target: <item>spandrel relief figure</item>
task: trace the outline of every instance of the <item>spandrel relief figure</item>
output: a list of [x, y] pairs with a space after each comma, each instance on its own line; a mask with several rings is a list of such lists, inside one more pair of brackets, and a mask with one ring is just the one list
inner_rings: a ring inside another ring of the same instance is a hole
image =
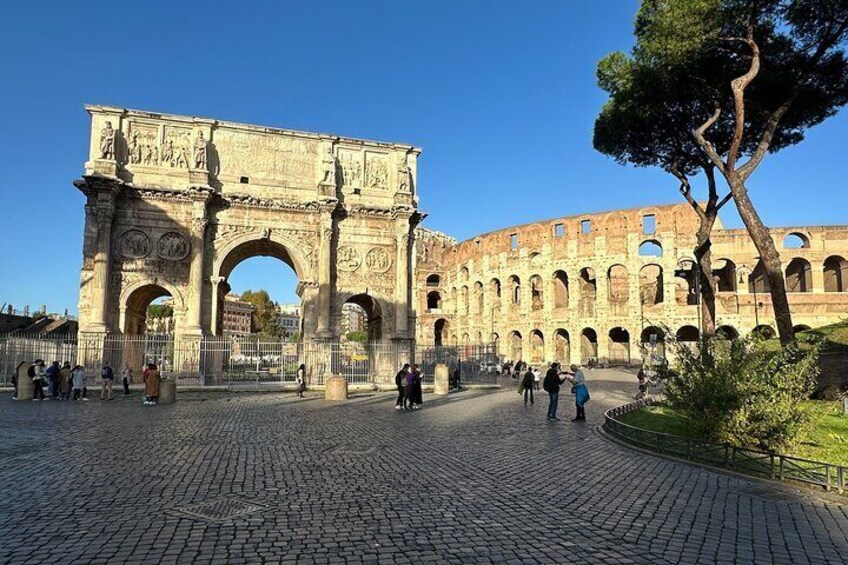
[[336, 160], [333, 154], [333, 149], [332, 144], [325, 144], [324, 146], [322, 160], [322, 177], [321, 184], [334, 185], [336, 184]]
[[202, 131], [199, 131], [194, 144], [194, 168], [199, 169], [206, 169], [207, 165], [207, 142]]
[[142, 147], [139, 138], [139, 133], [137, 130], [132, 133], [130, 142], [129, 153], [129, 157], [130, 163], [135, 164], [141, 163], [142, 159]]
[[148, 142], [144, 145], [143, 150], [143, 157], [142, 162], [146, 165], [156, 165], [156, 157], [157, 153], [158, 153], [152, 140], [148, 140]]
[[398, 165], [398, 192], [410, 192], [410, 170], [408, 162], [408, 155], [404, 153]]
[[174, 166], [180, 168], [188, 168], [190, 161], [190, 149], [191, 143], [187, 133], [182, 135], [180, 142], [179, 148], [176, 149]]
[[173, 140], [169, 139], [163, 143], [161, 154], [161, 163], [173, 166], [173, 157], [174, 155]]
[[107, 121], [105, 126], [101, 131], [100, 147], [101, 159], [114, 160], [115, 156], [115, 131], [112, 126], [111, 121]]

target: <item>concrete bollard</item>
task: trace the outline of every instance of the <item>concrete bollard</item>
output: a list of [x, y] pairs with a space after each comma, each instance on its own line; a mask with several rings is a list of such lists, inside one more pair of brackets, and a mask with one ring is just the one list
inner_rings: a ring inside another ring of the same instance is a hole
[[436, 365], [435, 369], [434, 384], [434, 394], [439, 395], [447, 395], [449, 392], [449, 369], [447, 365], [441, 363]]
[[159, 384], [160, 389], [159, 392], [159, 396], [157, 402], [159, 404], [167, 404], [174, 403], [176, 399], [176, 381], [172, 379], [162, 379]]
[[344, 377], [338, 376], [335, 376], [328, 378], [325, 384], [325, 400], [332, 401], [346, 401], [348, 398], [348, 381]]

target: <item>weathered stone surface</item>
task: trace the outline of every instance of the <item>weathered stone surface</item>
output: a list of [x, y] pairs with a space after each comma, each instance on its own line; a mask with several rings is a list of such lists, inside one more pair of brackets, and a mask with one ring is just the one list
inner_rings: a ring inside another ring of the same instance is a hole
[[348, 380], [342, 377], [334, 376], [326, 380], [325, 387], [325, 399], [329, 401], [348, 401]]
[[160, 404], [170, 404], [176, 402], [177, 392], [176, 380], [170, 379], [164, 379], [160, 381], [159, 396], [157, 402]]
[[[510, 359], [539, 364], [552, 361], [585, 363], [592, 359], [605, 363], [641, 363], [641, 345], [660, 353], [663, 344], [651, 345], [651, 334], [661, 337], [663, 325], [680, 336], [697, 336], [699, 323], [698, 307], [694, 302], [694, 285], [674, 273], [692, 257], [698, 220], [687, 203], [560, 218], [506, 228], [457, 243], [445, 235], [419, 228], [416, 235], [417, 342], [469, 345], [499, 341], [499, 351]], [[781, 252], [795, 324], [799, 327], [816, 327], [836, 322], [848, 315], [848, 226], [775, 228], [771, 230]], [[717, 223], [711, 240], [714, 275], [719, 284], [716, 303], [717, 326], [731, 334], [746, 334], [759, 325], [774, 333], [772, 304], [757, 266], [757, 252], [744, 229], [727, 229]], [[801, 248], [784, 247], [784, 238], [795, 234]], [[652, 243], [662, 256], [644, 255]]]
[[449, 367], [445, 364], [441, 363], [436, 365], [434, 379], [434, 393], [438, 395], [445, 395], [449, 393]]

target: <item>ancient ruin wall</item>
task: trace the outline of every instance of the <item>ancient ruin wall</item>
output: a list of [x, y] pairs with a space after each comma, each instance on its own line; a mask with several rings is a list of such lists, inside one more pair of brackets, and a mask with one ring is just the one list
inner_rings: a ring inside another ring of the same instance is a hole
[[[602, 362], [635, 363], [640, 359], [639, 344], [650, 341], [665, 325], [685, 340], [697, 338], [699, 322], [694, 285], [674, 272], [690, 266], [698, 220], [687, 203], [564, 217], [502, 229], [452, 245], [432, 236], [419, 241], [416, 304], [418, 315], [417, 339], [420, 344], [469, 345], [497, 341], [505, 357], [539, 363], [554, 360], [586, 363], [591, 357]], [[848, 226], [773, 228], [787, 277], [795, 323], [800, 327], [816, 327], [848, 317]], [[714, 277], [718, 282], [717, 309], [718, 326], [728, 334], [745, 334], [757, 328], [773, 333], [773, 312], [754, 246], [744, 230], [728, 230], [717, 224], [713, 237]], [[803, 245], [799, 249], [781, 248], [784, 237], [793, 234]]]

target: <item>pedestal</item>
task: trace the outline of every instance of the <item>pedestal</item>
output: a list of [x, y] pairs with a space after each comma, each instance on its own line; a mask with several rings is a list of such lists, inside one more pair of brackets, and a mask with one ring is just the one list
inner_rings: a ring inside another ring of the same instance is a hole
[[172, 379], [164, 379], [160, 381], [159, 396], [157, 402], [159, 404], [167, 404], [174, 403], [176, 399], [176, 381]]
[[449, 392], [449, 369], [447, 365], [441, 363], [436, 365], [435, 369], [434, 384], [434, 394], [439, 395], [447, 395]]
[[348, 398], [348, 381], [344, 377], [334, 376], [327, 379], [325, 386], [325, 400], [332, 401], [346, 401]]
[[97, 159], [86, 162], [84, 166], [85, 170], [87, 176], [100, 176], [113, 178], [117, 178], [118, 169], [118, 165], [115, 160], [101, 159]]
[[17, 398], [18, 401], [31, 401], [33, 397], [34, 384], [31, 378], [27, 376], [26, 371], [29, 365], [24, 365], [23, 370], [18, 373]]

